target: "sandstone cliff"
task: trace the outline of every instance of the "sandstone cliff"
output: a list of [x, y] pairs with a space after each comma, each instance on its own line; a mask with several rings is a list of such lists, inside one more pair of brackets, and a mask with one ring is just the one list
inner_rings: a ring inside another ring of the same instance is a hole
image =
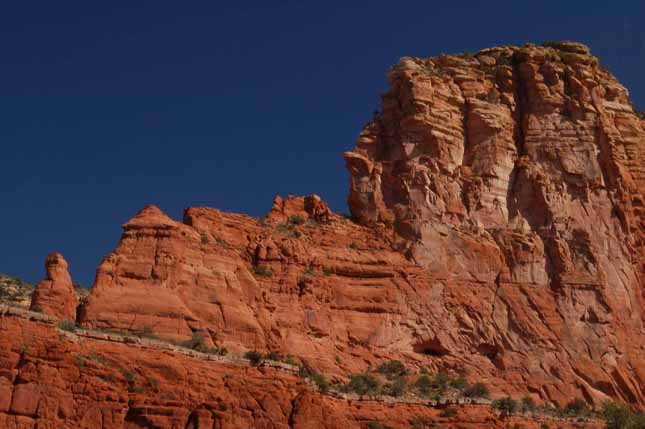
[[[581, 45], [569, 42], [540, 46], [491, 48], [477, 53], [421, 59], [405, 58], [387, 73], [391, 88], [383, 97], [383, 111], [363, 130], [355, 150], [344, 155], [351, 178], [349, 202], [353, 220], [334, 214], [318, 196], [278, 198], [263, 220], [203, 207], [186, 208], [182, 222], [173, 220], [155, 206], [146, 207], [124, 225], [121, 242], [100, 264], [91, 294], [81, 304], [78, 321], [84, 328], [122, 332], [147, 332], [166, 340], [184, 342], [197, 335], [204, 336], [206, 347], [223, 347], [238, 355], [250, 350], [279, 353], [311, 366], [333, 381], [345, 381], [348, 376], [396, 358], [415, 370], [447, 371], [490, 386], [493, 397], [528, 395], [537, 401], [562, 404], [577, 396], [597, 405], [609, 397], [645, 407], [645, 375], [643, 315], [644, 257], [645, 122], [634, 113], [625, 88]], [[291, 399], [275, 406], [264, 402], [236, 408], [268, 421], [293, 412], [297, 381], [280, 378], [271, 394]], [[248, 384], [225, 387], [205, 378], [204, 392], [223, 392], [256, 401], [260, 393]], [[306, 416], [354, 416], [344, 403], [334, 415], [323, 399], [305, 396]], [[200, 391], [190, 391], [177, 405], [184, 426], [190, 412], [202, 410]], [[144, 397], [144, 410], [166, 410], [167, 402]], [[101, 418], [120, 423], [128, 413], [120, 396], [117, 415]], [[154, 352], [140, 362], [140, 371], [156, 368]], [[396, 428], [410, 421], [397, 421], [399, 410], [383, 419]], [[285, 424], [261, 424], [255, 427], [297, 427], [288, 416]], [[361, 407], [366, 416], [384, 407]], [[38, 355], [44, 368], [53, 357]], [[366, 427], [366, 417], [349, 427]], [[214, 420], [212, 403], [204, 418]], [[322, 427], [339, 427], [313, 419]], [[38, 329], [12, 325], [9, 329]], [[85, 401], [82, 393], [71, 402]], [[217, 369], [232, 374], [238, 370]]]

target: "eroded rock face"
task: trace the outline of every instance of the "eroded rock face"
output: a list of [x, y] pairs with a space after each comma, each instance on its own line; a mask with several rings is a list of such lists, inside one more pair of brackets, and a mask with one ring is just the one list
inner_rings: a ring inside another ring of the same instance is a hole
[[44, 313], [58, 318], [62, 320], [76, 320], [76, 311], [78, 304], [78, 299], [68, 269], [68, 264], [60, 253], [54, 252], [47, 257], [45, 265], [46, 271], [46, 277], [37, 286], [33, 293], [30, 308], [33, 311], [40, 311]]
[[[581, 44], [565, 42], [544, 46], [490, 48], [473, 55], [443, 56], [429, 59], [405, 58], [388, 73], [390, 89], [383, 97], [383, 111], [361, 134], [355, 150], [344, 155], [352, 177], [349, 202], [353, 217], [363, 225], [384, 225], [397, 233], [408, 256], [430, 272], [434, 282], [442, 284], [445, 303], [450, 303], [454, 313], [443, 323], [444, 347], [452, 354], [482, 353], [490, 357], [486, 372], [516, 374], [544, 396], [552, 397], [567, 384], [579, 387], [587, 398], [596, 398], [598, 391], [643, 403], [645, 364], [643, 357], [643, 235], [645, 223], [642, 192], [645, 187], [645, 131], [629, 102], [627, 90]], [[564, 382], [550, 385], [547, 381], [554, 376]]]
[[643, 233], [644, 141], [643, 122], [633, 112], [624, 89], [581, 44], [565, 43], [554, 47], [498, 48], [482, 51], [471, 57], [406, 58], [389, 73], [391, 90], [383, 98], [383, 112], [362, 132], [355, 151], [344, 154], [352, 177], [349, 201], [355, 223], [332, 213], [317, 196], [277, 198], [268, 216], [262, 220], [202, 207], [187, 208], [180, 223], [151, 205], [125, 224], [120, 244], [99, 266], [93, 290], [80, 312], [80, 322], [87, 327], [112, 330], [146, 330], [173, 341], [187, 341], [195, 332], [205, 336], [209, 345], [224, 346], [236, 354], [247, 350], [276, 351], [307, 363], [334, 380], [396, 358], [412, 367], [466, 374], [469, 381], [488, 383], [494, 394], [530, 395], [537, 400], [564, 403], [577, 396], [599, 403], [610, 397], [645, 406], [645, 363], [643, 359]]
[[[184, 429], [233, 429], [264, 428], [323, 429], [381, 427], [408, 429], [422, 423], [431, 428], [431, 422], [448, 429], [492, 429], [520, 425], [526, 428], [539, 428], [543, 421], [519, 417], [501, 419], [499, 413], [486, 405], [454, 405], [455, 415], [442, 417], [440, 409], [417, 404], [395, 403], [391, 404], [375, 401], [348, 401], [320, 394], [296, 375], [265, 368], [243, 367], [223, 364], [157, 350], [151, 350], [121, 343], [63, 335], [54, 328], [30, 321], [3, 316], [0, 320], [0, 426], [4, 429], [149, 429], [153, 428]], [[553, 427], [569, 428], [579, 427], [580, 423], [546, 421]], [[584, 427], [595, 429], [602, 427], [598, 422], [589, 422]]]

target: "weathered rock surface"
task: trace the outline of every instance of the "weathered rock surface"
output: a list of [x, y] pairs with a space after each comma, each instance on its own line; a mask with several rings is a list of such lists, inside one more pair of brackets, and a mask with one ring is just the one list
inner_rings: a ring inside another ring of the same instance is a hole
[[[351, 177], [349, 203], [355, 223], [334, 213], [317, 196], [276, 198], [268, 216], [261, 220], [204, 207], [187, 208], [180, 223], [153, 206], [146, 207], [124, 225], [121, 242], [100, 264], [92, 292], [81, 306], [78, 320], [85, 328], [151, 332], [167, 340], [184, 341], [196, 333], [204, 335], [209, 346], [225, 347], [237, 354], [247, 350], [276, 351], [307, 363], [335, 381], [395, 358], [411, 367], [462, 373], [471, 381], [489, 384], [494, 396], [509, 394], [562, 404], [577, 396], [597, 404], [610, 397], [645, 408], [644, 254], [645, 124], [632, 110], [626, 91], [583, 45], [568, 42], [547, 46], [493, 48], [470, 55], [404, 59], [389, 72], [390, 90], [384, 95], [382, 112], [363, 130], [355, 150], [344, 155]], [[236, 398], [255, 398], [239, 408], [259, 419], [250, 427], [297, 427], [298, 412], [290, 417], [296, 404], [319, 427], [336, 427], [330, 418], [343, 415], [359, 428], [380, 412], [391, 427], [403, 427], [399, 416], [418, 412], [377, 406], [335, 405], [302, 393], [280, 375], [267, 390], [278, 405], [258, 401], [263, 378], [254, 373], [242, 385], [224, 384]], [[145, 407], [131, 415], [175, 416], [172, 406], [180, 408], [179, 428], [193, 410], [201, 414], [202, 392], [182, 382], [177, 406], [143, 394]], [[224, 389], [220, 382], [206, 375], [194, 385], [211, 395]], [[156, 369], [167, 359], [151, 354], [141, 361], [140, 372]], [[102, 397], [93, 391], [77, 395], [81, 401]], [[234, 412], [248, 426], [247, 414]], [[109, 414], [103, 421], [123, 423]], [[470, 427], [491, 427], [478, 420]], [[211, 404], [203, 414], [214, 418]], [[173, 366], [172, 374], [185, 374]]]
[[33, 293], [31, 303], [31, 310], [36, 310], [63, 320], [76, 320], [76, 311], [78, 304], [78, 299], [68, 269], [68, 264], [60, 253], [54, 252], [47, 257], [45, 265], [46, 271], [46, 277], [37, 286]]
[[35, 286], [17, 277], [0, 274], [0, 304], [7, 304], [25, 308], [29, 308], [31, 304], [31, 299]]
[[[430, 427], [432, 421], [444, 428], [485, 429], [501, 428], [516, 424], [526, 428], [540, 428], [541, 421], [519, 417], [500, 419], [499, 413], [487, 406], [475, 405], [452, 406], [457, 414], [448, 418], [439, 416], [442, 410], [421, 405], [372, 401], [347, 401], [319, 394], [299, 377], [272, 369], [227, 365], [121, 343], [78, 337], [38, 323], [3, 316], [0, 320], [0, 427], [7, 429], [202, 429], [229, 429], [266, 428], [321, 429], [383, 427], [398, 429], [424, 426], [412, 426], [414, 422]], [[579, 424], [568, 421], [547, 421], [552, 427], [573, 428]], [[597, 422], [584, 423], [588, 429], [601, 428]]]

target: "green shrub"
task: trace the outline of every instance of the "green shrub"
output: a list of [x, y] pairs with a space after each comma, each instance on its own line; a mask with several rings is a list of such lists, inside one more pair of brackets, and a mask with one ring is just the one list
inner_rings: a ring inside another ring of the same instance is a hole
[[305, 223], [307, 221], [306, 220], [303, 216], [297, 215], [293, 215], [288, 218], [288, 223], [292, 225], [301, 225]]
[[270, 352], [265, 355], [265, 359], [273, 361], [281, 361], [281, 355], [277, 352]]
[[565, 413], [569, 415], [580, 416], [588, 413], [589, 409], [587, 403], [583, 399], [579, 398], [575, 398], [567, 403], [564, 409]]
[[397, 376], [382, 388], [382, 393], [386, 395], [397, 397], [403, 396], [405, 394], [407, 386], [407, 381], [405, 376], [399, 375], [401, 376]]
[[601, 412], [602, 417], [605, 421], [607, 429], [627, 429], [633, 417], [632, 411], [624, 404], [607, 401], [603, 405]]
[[509, 396], [503, 398], [497, 399], [492, 402], [492, 407], [499, 410], [506, 415], [510, 415], [514, 414], [517, 410], [517, 402]]
[[536, 409], [536, 405], [534, 401], [531, 397], [527, 396], [524, 396], [521, 400], [521, 411], [524, 412], [531, 412], [535, 410]]
[[459, 377], [449, 381], [449, 385], [454, 388], [462, 391], [466, 390], [469, 386], [469, 384], [465, 378], [461, 376]]
[[356, 242], [352, 241], [349, 246], [350, 249], [357, 250], [358, 248], [358, 246]]
[[57, 326], [59, 329], [70, 332], [74, 332], [76, 331], [76, 327], [75, 322], [74, 322], [70, 320], [65, 320], [58, 323]]
[[448, 376], [445, 372], [441, 371], [434, 377], [434, 383], [435, 387], [442, 389], [445, 389], [447, 386], [449, 381], [449, 377]]
[[244, 355], [245, 358], [249, 360], [252, 366], [257, 366], [262, 363], [263, 359], [264, 359], [262, 354], [256, 351], [247, 351]]
[[101, 364], [105, 363], [105, 359], [103, 356], [92, 353], [88, 353], [87, 355], [87, 359]]
[[187, 341], [184, 343], [185, 347], [198, 351], [202, 351], [206, 349], [205, 342], [205, 338], [201, 333], [195, 332], [192, 335], [191, 339]]
[[135, 335], [141, 338], [156, 339], [160, 338], [154, 333], [153, 327], [149, 326], [144, 326], [144, 327], [139, 330], [139, 331], [135, 332]]
[[407, 369], [403, 363], [397, 360], [389, 361], [382, 364], [378, 367], [377, 371], [382, 374], [387, 378], [391, 380], [397, 377], [403, 376], [407, 374]]
[[143, 393], [145, 392], [145, 388], [142, 386], [131, 385], [130, 387], [129, 385], [128, 391], [131, 393]]
[[488, 398], [489, 394], [489, 391], [487, 387], [484, 383], [479, 382], [467, 387], [464, 392], [465, 396], [471, 398]]
[[304, 270], [303, 275], [308, 277], [312, 277], [316, 276], [316, 274], [313, 268], [314, 267], [309, 266]]
[[203, 244], [207, 244], [209, 243], [209, 239], [207, 234], [206, 233], [202, 233], [201, 236], [201, 243]]
[[316, 372], [311, 375], [310, 378], [317, 386], [322, 393], [327, 393], [329, 389], [329, 385], [325, 377], [321, 374]]
[[550, 425], [547, 423], [542, 423], [540, 427], [540, 429], [550, 429]]
[[269, 277], [273, 275], [273, 269], [262, 266], [257, 266], [252, 269], [253, 273], [260, 276], [264, 276]]
[[365, 394], [373, 395], [378, 393], [379, 387], [379, 383], [377, 379], [371, 375], [366, 373], [362, 374], [356, 374], [351, 376], [349, 382], [346, 387], [348, 391], [353, 392], [360, 395], [367, 395]]
[[43, 313], [43, 309], [41, 307], [37, 306], [34, 307], [30, 310], [37, 313]]
[[86, 360], [81, 356], [77, 356], [77, 362], [78, 366], [82, 368], [87, 366]]
[[136, 379], [136, 375], [132, 372], [128, 370], [124, 369], [120, 369], [121, 374], [123, 375], [128, 383], [131, 384], [135, 383]]
[[415, 382], [414, 386], [422, 396], [428, 396], [432, 392], [434, 385], [433, 381], [427, 374], [422, 374]]

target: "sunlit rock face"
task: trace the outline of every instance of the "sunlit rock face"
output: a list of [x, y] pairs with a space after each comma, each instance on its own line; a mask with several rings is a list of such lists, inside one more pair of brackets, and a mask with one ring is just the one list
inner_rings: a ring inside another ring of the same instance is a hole
[[187, 208], [181, 221], [173, 219], [154, 206], [146, 207], [124, 225], [120, 244], [100, 264], [92, 292], [80, 307], [78, 323], [87, 328], [132, 332], [148, 331], [166, 340], [183, 341], [202, 334], [207, 346], [225, 347], [233, 353], [274, 351], [307, 362], [334, 382], [394, 358], [414, 369], [442, 370], [488, 384], [494, 394], [530, 395], [537, 400], [564, 403], [577, 396], [598, 403], [610, 397], [645, 406], [645, 363], [643, 359], [643, 251], [644, 125], [631, 108], [626, 91], [581, 44], [562, 43], [544, 47], [499, 47], [468, 55], [404, 59], [388, 73], [390, 89], [383, 97], [383, 109], [361, 134], [355, 150], [344, 155], [351, 175], [349, 202], [353, 221], [332, 212], [318, 196], [277, 198], [263, 220], [203, 207]]
[[37, 286], [34, 291], [32, 296], [30, 310], [37, 311], [53, 316], [62, 320], [73, 321], [76, 319], [76, 312], [78, 304], [78, 298], [71, 279], [68, 269], [68, 265], [66, 261], [60, 253], [54, 252], [48, 256], [45, 263], [46, 273], [46, 277]]
[[380, 226], [393, 231], [408, 258], [428, 270], [432, 287], [442, 286], [438, 299], [449, 314], [439, 325], [430, 324], [448, 355], [483, 355], [491, 358], [478, 371], [510, 379], [521, 378], [531, 391], [548, 398], [557, 397], [574, 386], [588, 398], [598, 399], [605, 394], [642, 402], [644, 386], [643, 333], [643, 191], [645, 187], [645, 126], [630, 104], [627, 91], [581, 44], [566, 42], [541, 46], [489, 48], [473, 55], [443, 56], [428, 59], [404, 58], [388, 74], [390, 88], [383, 96], [382, 112], [364, 129], [353, 151], [344, 154], [351, 179], [349, 202], [353, 218], [365, 226]]

